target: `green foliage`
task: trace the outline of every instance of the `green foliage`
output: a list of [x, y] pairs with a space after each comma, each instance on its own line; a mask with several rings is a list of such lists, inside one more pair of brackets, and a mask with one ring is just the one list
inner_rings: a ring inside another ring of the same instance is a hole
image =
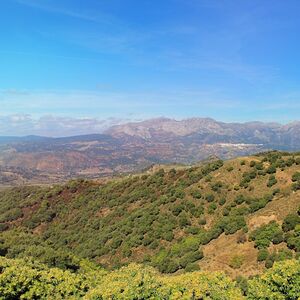
[[[232, 300], [238, 300], [242, 299], [241, 292], [229, 278], [222, 274], [218, 273], [212, 274], [196, 271], [196, 272], [173, 276], [162, 276], [156, 273], [153, 269], [136, 265], [131, 265], [113, 272], [103, 278], [96, 287], [87, 293], [85, 299], [101, 299], [105, 300], [112, 299], [126, 299], [131, 300], [154, 299], [160, 300], [167, 299], [192, 299], [215, 300], [227, 299]], [[195, 268], [192, 264], [190, 268]]]
[[209, 214], [213, 214], [214, 212], [217, 208], [217, 207], [216, 203], [210, 203], [209, 207], [208, 208], [208, 212]]
[[0, 278], [0, 294], [1, 299], [71, 299], [78, 299], [84, 296], [91, 284], [81, 275], [72, 273], [68, 271], [64, 271], [54, 268], [49, 269], [42, 265], [33, 262], [29, 260], [11, 260], [4, 258], [0, 258], [0, 267], [1, 271]]
[[287, 245], [289, 248], [294, 250], [299, 253], [300, 251], [300, 226], [299, 224], [295, 226], [294, 231], [287, 236]]
[[300, 190], [300, 182], [299, 181], [297, 182], [292, 184], [292, 189], [293, 191], [297, 191]]
[[247, 278], [246, 278], [242, 276], [237, 276], [236, 281], [237, 285], [240, 289], [241, 290], [243, 295], [246, 296], [248, 291], [248, 282]]
[[220, 193], [221, 191], [222, 186], [223, 188], [223, 183], [219, 181], [216, 182], [211, 185], [211, 189], [215, 192], [216, 192]]
[[267, 169], [266, 171], [268, 174], [272, 174], [276, 173], [276, 165], [275, 164], [271, 164]]
[[275, 243], [277, 243], [279, 238], [278, 236], [282, 236], [282, 231], [279, 225], [274, 221], [273, 221], [268, 224], [264, 225], [263, 225], [250, 233], [249, 238], [250, 240], [255, 242], [255, 247], [260, 248], [258, 249], [267, 248], [270, 244], [270, 243], [275, 241]]
[[247, 197], [246, 202], [249, 206], [249, 209], [251, 213], [253, 213], [265, 207], [268, 203], [268, 202], [272, 201], [273, 197], [274, 197], [273, 193], [271, 194], [267, 194], [260, 198], [248, 198]]
[[295, 260], [288, 261], [283, 262], [279, 263], [275, 263], [273, 268], [266, 272], [263, 276], [255, 278], [249, 281], [248, 286], [248, 292], [247, 299], [251, 300], [264, 299], [273, 299], [284, 300], [286, 299], [295, 300], [299, 299], [300, 295], [300, 262]]
[[233, 268], [234, 269], [239, 269], [242, 265], [244, 261], [244, 257], [240, 255], [234, 255], [236, 256], [232, 257], [231, 262], [230, 260], [229, 266]]
[[[188, 256], [184, 256], [181, 260], [187, 271], [192, 272], [178, 275], [161, 275], [151, 267], [132, 264], [114, 271], [107, 272], [87, 262], [82, 262], [80, 274], [53, 268], [49, 268], [28, 258], [24, 259], [14, 259], [0, 258], [0, 294], [1, 299], [91, 299], [126, 299], [130, 300], [155, 299], [159, 300], [168, 299], [189, 299], [220, 300], [224, 299], [233, 300], [240, 300], [293, 299], [297, 300], [300, 296], [300, 262], [296, 260], [288, 260], [277, 262], [264, 274], [253, 278], [248, 281], [242, 277], [238, 277], [235, 282], [222, 273], [206, 272], [199, 272], [197, 264], [189, 262], [199, 258], [199, 253], [195, 252]], [[234, 256], [231, 264], [233, 268], [241, 268], [243, 261], [243, 257]], [[172, 271], [172, 262], [169, 267]], [[194, 243], [190, 240], [187, 244]]]
[[292, 177], [292, 181], [295, 182], [300, 181], [300, 172], [297, 172], [293, 174]]
[[13, 208], [8, 211], [2, 214], [0, 218], [0, 222], [10, 222], [18, 219], [22, 217], [23, 215], [23, 213], [21, 209], [19, 208]]
[[300, 190], [300, 172], [297, 172], [293, 174], [292, 179], [293, 183], [292, 185], [292, 189], [293, 191], [297, 191]]
[[244, 195], [238, 195], [235, 199], [236, 204], [239, 204], [237, 205], [244, 203], [245, 202], [245, 198]]
[[263, 248], [258, 251], [257, 260], [257, 261], [261, 262], [259, 261], [264, 261], [268, 258], [269, 254], [268, 250], [264, 248]]
[[269, 187], [271, 187], [277, 183], [277, 180], [275, 176], [274, 175], [270, 175], [267, 185]]
[[[247, 232], [245, 218], [264, 207], [272, 200], [274, 195], [280, 193], [281, 182], [277, 183], [276, 190], [268, 190], [265, 184], [266, 180], [261, 180], [259, 171], [265, 172], [265, 166], [273, 164], [287, 168], [292, 163], [295, 170], [297, 158], [289, 160], [282, 155], [264, 154], [266, 165], [262, 161], [262, 155], [249, 165], [246, 161], [243, 168], [234, 161], [225, 162], [218, 160], [186, 168], [182, 167], [167, 171], [163, 169], [145, 174], [112, 179], [100, 184], [85, 180], [72, 180], [64, 185], [41, 187], [23, 187], [0, 190], [0, 254], [10, 258], [22, 258], [30, 255], [46, 265], [76, 272], [80, 269], [80, 259], [85, 258], [97, 263], [101, 261], [105, 267], [113, 268], [132, 262], [141, 261], [140, 253], [146, 253], [149, 262], [157, 267], [162, 266], [164, 272], [194, 269], [198, 262], [185, 262], [185, 267], [181, 266], [180, 260], [201, 249], [201, 245], [205, 245], [222, 234], [233, 234], [238, 231]], [[274, 233], [271, 242], [276, 243], [286, 242], [289, 248], [298, 251], [300, 243], [294, 226], [284, 238], [281, 232]], [[197, 246], [193, 251], [182, 242], [191, 237], [195, 238]], [[162, 250], [168, 254], [163, 261], [154, 263]], [[246, 189], [238, 187], [240, 181], [245, 181]], [[246, 235], [241, 233], [240, 243], [244, 242]], [[290, 226], [287, 219], [284, 226]], [[181, 248], [180, 252], [176, 250], [179, 244]]]
[[289, 214], [284, 220], [282, 226], [282, 228], [285, 232], [290, 231], [295, 229], [296, 225], [300, 224], [300, 216], [297, 214]]
[[205, 198], [206, 201], [209, 202], [213, 202], [215, 200], [215, 196], [212, 194], [207, 194]]
[[202, 195], [200, 191], [198, 190], [193, 190], [191, 193], [192, 197], [196, 199], [201, 199], [202, 197]]
[[245, 220], [243, 216], [230, 216], [226, 217], [223, 217], [218, 224], [219, 227], [223, 230], [225, 234], [232, 234], [236, 232], [246, 226], [246, 224]]
[[226, 198], [225, 197], [221, 197], [223, 198], [220, 198], [219, 203], [218, 201], [219, 205], [223, 206], [226, 202]]

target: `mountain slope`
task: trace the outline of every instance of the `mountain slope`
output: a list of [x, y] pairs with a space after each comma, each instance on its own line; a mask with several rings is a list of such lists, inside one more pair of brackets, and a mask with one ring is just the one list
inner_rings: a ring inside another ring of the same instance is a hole
[[204, 270], [225, 270], [233, 276], [257, 274], [277, 260], [293, 257], [300, 251], [300, 242], [297, 232], [300, 222], [297, 212], [300, 205], [300, 153], [290, 154], [274, 152], [251, 157], [240, 158], [228, 161], [215, 160], [204, 164], [190, 167], [166, 167], [149, 170], [148, 173], [100, 182], [72, 181], [66, 185], [49, 187], [29, 187], [6, 189], [0, 193], [1, 252], [10, 257], [33, 256], [51, 265], [77, 269], [73, 255], [93, 260], [108, 267], [114, 267], [131, 262], [141, 262], [148, 263], [167, 273], [183, 270], [189, 271], [200, 268]]
[[277, 123], [250, 122], [246, 123], [229, 123], [219, 122], [209, 118], [197, 118], [187, 119], [179, 121], [165, 118], [149, 120], [141, 122], [131, 123], [120, 125], [116, 125], [107, 130], [106, 133], [113, 136], [118, 137], [124, 136], [139, 137], [143, 139], [151, 139], [156, 140], [167, 139], [171, 140], [175, 138], [187, 138], [196, 140], [200, 143], [204, 144], [208, 143], [212, 144], [221, 142], [226, 143], [264, 144], [264, 146], [277, 145], [277, 148], [300, 146], [300, 141], [299, 137], [300, 129], [300, 122], [295, 122], [285, 125], [281, 125]]

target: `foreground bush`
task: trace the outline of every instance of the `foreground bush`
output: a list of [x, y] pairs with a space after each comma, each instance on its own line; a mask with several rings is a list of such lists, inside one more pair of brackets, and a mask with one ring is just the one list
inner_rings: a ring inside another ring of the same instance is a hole
[[68, 271], [64, 271], [57, 268], [49, 268], [43, 265], [26, 260], [17, 259], [12, 260], [1, 257], [0, 260], [0, 268], [1, 272], [0, 277], [0, 299], [79, 299], [85, 294], [89, 287], [87, 282], [82, 275], [74, 274]]
[[254, 279], [249, 281], [248, 288], [248, 299], [263, 299], [286, 300], [284, 299], [293, 300], [298, 300], [300, 297], [300, 262], [295, 260], [290, 260], [274, 264], [273, 268], [269, 270], [260, 277]]
[[243, 298], [241, 292], [236, 286], [230, 278], [221, 273], [207, 273], [198, 271], [175, 276], [165, 275], [161, 275], [149, 267], [143, 267], [133, 264], [115, 271], [106, 276], [98, 286], [87, 294], [85, 299], [100, 299], [104, 300], [113, 299], [164, 299], [176, 300], [183, 299], [209, 299], [213, 300], [230, 299], [238, 300]]
[[9, 259], [0, 257], [0, 299], [61, 299], [112, 300], [140, 300], [144, 299], [161, 300], [240, 300], [253, 299], [270, 300], [295, 300], [300, 299], [300, 261], [292, 260], [275, 263], [272, 269], [259, 277], [244, 282], [245, 289], [223, 273], [219, 272], [212, 273], [198, 271], [177, 275], [163, 275], [151, 267], [132, 264], [115, 271], [109, 272], [91, 267], [87, 262], [78, 273], [56, 268], [51, 268], [28, 259]]

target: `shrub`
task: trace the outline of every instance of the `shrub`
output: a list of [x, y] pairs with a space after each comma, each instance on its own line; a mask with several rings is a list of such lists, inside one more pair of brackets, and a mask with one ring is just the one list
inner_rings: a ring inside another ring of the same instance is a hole
[[196, 263], [188, 263], [185, 268], [186, 273], [187, 272], [191, 272], [198, 271], [200, 268], [198, 264]]
[[[261, 171], [263, 170], [263, 163], [261, 162], [257, 162], [255, 165], [256, 170]], [[259, 173], [257, 173], [260, 175], [263, 175]]]
[[271, 175], [269, 178], [267, 185], [269, 187], [271, 187], [277, 183], [277, 180], [274, 175]]
[[268, 174], [272, 174], [276, 173], [276, 165], [275, 164], [271, 164], [267, 169], [266, 171]]
[[203, 216], [203, 218], [200, 218], [199, 221], [199, 225], [205, 225], [206, 224], [206, 220]]
[[213, 214], [217, 207], [216, 203], [211, 203], [208, 208], [208, 212], [209, 214]]
[[297, 214], [289, 214], [284, 220], [282, 225], [282, 229], [286, 232], [289, 231], [294, 230], [297, 224], [300, 224], [300, 216]]
[[202, 195], [200, 191], [199, 190], [195, 190], [191, 192], [192, 197], [196, 199], [201, 199]]
[[174, 238], [174, 235], [172, 231], [168, 231], [164, 233], [163, 232], [162, 238], [166, 240], [167, 241], [171, 242]]
[[274, 233], [273, 238], [272, 240], [273, 244], [279, 244], [284, 241], [283, 233], [282, 231], [278, 231]]
[[243, 228], [246, 224], [245, 220], [243, 216], [225, 216], [216, 224], [216, 228], [217, 227], [227, 235], [228, 234], [232, 234]]
[[258, 249], [267, 248], [273, 240], [277, 241], [278, 237], [278, 236], [282, 235], [282, 233], [281, 229], [278, 224], [274, 221], [273, 221], [268, 224], [264, 225], [263, 225], [250, 233], [249, 238], [251, 241], [255, 241], [255, 247], [260, 248]]
[[169, 258], [167, 258], [159, 265], [158, 266], [159, 271], [163, 273], [173, 273], [177, 271], [180, 268], [177, 262], [176, 261]]
[[242, 265], [244, 261], [244, 257], [240, 255], [235, 255], [235, 257], [234, 255], [230, 261], [229, 266], [234, 269], [239, 269]]
[[183, 199], [185, 196], [185, 192], [183, 190], [179, 189], [177, 189], [175, 193], [175, 197], [181, 199]]
[[216, 197], [212, 194], [207, 194], [205, 198], [207, 202], [213, 202], [215, 198]]
[[200, 232], [200, 228], [199, 227], [191, 226], [189, 227], [184, 231], [187, 233], [189, 233], [195, 235], [199, 233]]
[[241, 290], [244, 296], [248, 295], [247, 294], [248, 288], [248, 282], [247, 278], [246, 278], [242, 276], [237, 276], [236, 281], [238, 286]]
[[300, 182], [299, 181], [297, 182], [292, 184], [292, 189], [293, 191], [297, 191], [300, 190]]
[[245, 199], [243, 195], [238, 195], [235, 199], [235, 203], [239, 205], [243, 203], [244, 201], [245, 203]]
[[226, 202], [226, 198], [225, 197], [221, 197], [223, 198], [220, 198], [219, 203], [218, 201], [219, 205], [223, 206]]
[[19, 208], [13, 208], [1, 215], [0, 220], [0, 222], [8, 222], [13, 221], [22, 217], [23, 215], [23, 213], [21, 209]]
[[180, 258], [179, 263], [182, 268], [184, 268], [190, 263], [194, 263], [194, 262], [203, 258], [203, 254], [202, 251], [197, 250], [194, 252], [190, 252], [185, 255], [184, 256]]
[[0, 232], [2, 232], [8, 229], [10, 227], [8, 225], [4, 223], [0, 223]]
[[179, 205], [174, 206], [172, 210], [172, 213], [176, 216], [178, 216], [184, 209], [185, 208], [183, 204], [179, 204]]
[[297, 172], [292, 175], [292, 180], [293, 182], [300, 181], [300, 172]]
[[223, 183], [219, 181], [211, 185], [211, 189], [215, 192], [219, 192], [218, 193], [220, 192], [222, 187], [223, 187]]
[[270, 257], [268, 257], [265, 262], [265, 267], [268, 269], [272, 268], [274, 264], [274, 259], [273, 259]]
[[269, 254], [268, 250], [264, 248], [262, 250], [261, 248], [258, 252], [257, 259], [257, 261], [261, 262], [259, 261], [264, 261], [268, 258]]
[[191, 225], [191, 223], [189, 219], [188, 219], [186, 215], [181, 215], [179, 219], [179, 224], [181, 228], [185, 227], [189, 225]]
[[229, 207], [225, 207], [223, 210], [222, 214], [224, 215], [222, 216], [228, 216], [230, 212], [230, 208]]

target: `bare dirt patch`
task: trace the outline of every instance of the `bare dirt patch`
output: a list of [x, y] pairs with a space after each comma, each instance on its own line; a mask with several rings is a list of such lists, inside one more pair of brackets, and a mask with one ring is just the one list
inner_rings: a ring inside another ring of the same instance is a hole
[[[258, 274], [263, 271], [263, 266], [257, 263], [257, 251], [254, 247], [253, 242], [237, 243], [237, 238], [239, 233], [232, 235], [228, 235], [222, 234], [218, 239], [214, 240], [207, 245], [203, 247], [204, 256], [205, 258], [199, 263], [200, 269], [208, 271], [224, 271], [228, 274], [233, 277], [240, 275], [249, 276]], [[239, 269], [233, 269], [230, 265], [231, 260], [235, 256], [241, 256], [243, 259], [243, 263]]]

